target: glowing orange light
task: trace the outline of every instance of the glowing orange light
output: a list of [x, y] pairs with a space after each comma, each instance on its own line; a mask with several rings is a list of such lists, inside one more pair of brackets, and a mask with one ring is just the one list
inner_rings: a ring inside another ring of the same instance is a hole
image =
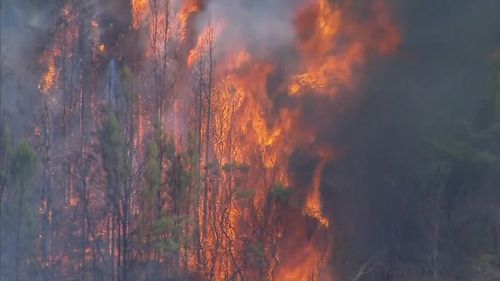
[[105, 44], [101, 43], [100, 45], [99, 43], [98, 49], [101, 54], [105, 53], [107, 49]]
[[49, 94], [50, 92], [53, 88], [54, 87], [57, 80], [58, 74], [55, 64], [55, 60], [53, 56], [49, 56], [47, 59], [47, 68], [41, 79], [40, 83], [39, 84], [39, 89], [45, 94]]
[[139, 29], [146, 15], [147, 9], [147, 8], [149, 4], [148, 0], [131, 0], [132, 16], [132, 27], [135, 29]]

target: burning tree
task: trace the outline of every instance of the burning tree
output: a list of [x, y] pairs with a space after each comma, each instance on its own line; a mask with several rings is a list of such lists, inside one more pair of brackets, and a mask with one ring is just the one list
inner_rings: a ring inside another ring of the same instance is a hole
[[[404, 264], [399, 248], [358, 256], [338, 271], [331, 264], [342, 264], [337, 255], [335, 241], [348, 241], [351, 222], [335, 221], [333, 198], [340, 189], [345, 200], [357, 198], [355, 192], [335, 186], [340, 180], [332, 179], [337, 164], [351, 152], [340, 136], [350, 120], [342, 119], [363, 103], [364, 70], [373, 62], [392, 56], [400, 47], [402, 33], [385, 1], [339, 1], [317, 0], [269, 1], [189, 0], [147, 0], [111, 1], [63, 1], [54, 7], [58, 18], [47, 32], [50, 38], [38, 54], [39, 69], [33, 140], [41, 168], [40, 176], [22, 171], [36, 160], [24, 145], [11, 163], [0, 158], [0, 167], [11, 167], [12, 174], [0, 173], [0, 203], [15, 197], [18, 201], [16, 248], [22, 248], [20, 234], [27, 225], [24, 200], [31, 176], [40, 179], [38, 208], [41, 226], [34, 238], [37, 256], [16, 250], [15, 265], [16, 279], [22, 279], [21, 267], [37, 262], [46, 280], [199, 280], [214, 281], [225, 280], [328, 281], [351, 275], [353, 281], [371, 277], [389, 280], [400, 271], [390, 268], [391, 262]], [[496, 152], [485, 139], [495, 138], [486, 131], [473, 129], [465, 138], [473, 139], [472, 145], [448, 144], [433, 150], [429, 166], [420, 174], [415, 193], [424, 203], [412, 205], [400, 194], [402, 212], [408, 208], [425, 209], [423, 221], [415, 230], [425, 241], [426, 277], [438, 281], [446, 265], [441, 254], [445, 227], [450, 233], [466, 213], [455, 219], [443, 210], [460, 201], [460, 193], [448, 202], [442, 202], [451, 189], [450, 182], [461, 171], [496, 167]], [[380, 181], [390, 187], [402, 185], [397, 171]], [[390, 234], [403, 240], [402, 226], [398, 225]], [[489, 115], [490, 123], [482, 125], [493, 131], [497, 120]], [[352, 206], [346, 207], [347, 215], [360, 216]], [[491, 222], [494, 240], [498, 239], [497, 223]], [[355, 170], [368, 168], [353, 160]], [[349, 243], [337, 247], [348, 252]], [[377, 192], [362, 189], [374, 197]], [[0, 146], [0, 157], [7, 157]]]

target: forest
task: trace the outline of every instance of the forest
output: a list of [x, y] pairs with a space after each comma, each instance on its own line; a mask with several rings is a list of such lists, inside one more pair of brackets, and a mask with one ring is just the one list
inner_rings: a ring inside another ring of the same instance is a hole
[[371, 0], [0, 0], [0, 281], [500, 281], [500, 0], [445, 0], [439, 1]]

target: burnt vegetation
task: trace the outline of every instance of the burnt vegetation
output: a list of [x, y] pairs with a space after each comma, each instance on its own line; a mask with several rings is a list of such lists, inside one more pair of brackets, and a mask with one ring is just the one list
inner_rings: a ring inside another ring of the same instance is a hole
[[495, 0], [474, 1], [316, 0], [46, 0], [0, 0], [0, 280], [75, 281], [421, 281], [500, 280], [500, 3]]

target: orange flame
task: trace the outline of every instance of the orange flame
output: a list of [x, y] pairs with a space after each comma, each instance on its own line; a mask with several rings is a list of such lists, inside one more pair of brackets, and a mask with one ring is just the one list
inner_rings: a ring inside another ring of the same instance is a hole
[[202, 59], [203, 53], [206, 53], [208, 48], [210, 44], [213, 44], [214, 40], [214, 30], [212, 27], [208, 27], [210, 28], [205, 29], [201, 35], [199, 36], [198, 41], [196, 47], [191, 50], [188, 56], [188, 58], [187, 63], [189, 67], [193, 67], [194, 63], [199, 60]]
[[79, 35], [76, 23], [76, 14], [71, 6], [65, 6], [62, 11], [62, 15], [66, 24], [60, 27], [56, 31], [55, 37], [49, 49], [45, 50], [40, 58], [40, 62], [45, 68], [38, 85], [39, 90], [44, 94], [48, 94], [53, 90], [57, 88], [60, 75], [60, 70], [57, 65], [59, 59], [64, 56], [71, 57], [71, 47], [76, 41]]
[[[261, 54], [265, 48], [253, 49], [254, 42], [245, 42], [246, 38], [222, 47], [226, 52], [215, 53], [214, 82], [211, 89], [204, 89], [203, 98], [210, 91], [213, 95], [213, 124], [209, 152], [212, 161], [221, 165], [245, 166], [248, 189], [254, 194], [249, 201], [259, 216], [267, 206], [269, 195], [276, 184], [289, 191], [295, 187], [287, 166], [291, 156], [296, 150], [305, 149], [317, 157], [318, 163], [314, 170], [313, 177], [299, 206], [287, 206], [289, 213], [282, 216], [293, 218], [294, 222], [292, 227], [276, 226], [271, 234], [280, 246], [276, 253], [272, 253], [270, 244], [264, 244], [263, 254], [267, 260], [266, 275], [270, 279], [291, 281], [306, 280], [333, 280], [327, 268], [330, 246], [328, 236], [331, 235], [331, 222], [324, 213], [321, 192], [321, 179], [325, 166], [333, 160], [334, 151], [326, 150], [316, 143], [319, 132], [304, 125], [301, 105], [289, 106], [276, 102], [275, 90], [294, 102], [300, 101], [300, 96], [311, 95], [321, 95], [329, 99], [337, 99], [339, 90], [344, 88], [356, 89], [359, 71], [373, 55], [387, 55], [394, 51], [400, 43], [399, 32], [391, 20], [386, 7], [379, 1], [375, 0], [372, 17], [365, 22], [358, 22], [350, 18], [349, 11], [326, 0], [312, 0], [296, 12], [293, 22], [296, 34], [294, 48], [297, 58], [284, 68], [279, 62]], [[236, 186], [230, 179], [235, 173], [231, 167], [224, 173], [218, 170], [223, 187], [210, 189], [208, 196], [215, 199], [214, 207], [207, 211], [210, 217], [221, 218], [219, 222], [207, 222], [210, 230], [201, 238], [203, 259], [213, 271], [213, 280], [227, 280], [229, 272], [234, 272], [238, 263], [244, 262], [242, 257], [236, 254], [246, 250], [242, 238], [245, 234], [245, 222], [255, 220], [248, 207], [239, 204], [235, 198]], [[204, 9], [205, 2], [200, 0], [184, 0], [174, 13], [172, 25], [175, 37], [167, 38], [176, 44], [183, 63], [179, 68], [194, 71], [201, 60], [206, 60], [209, 48], [212, 44], [218, 47], [224, 37], [226, 29], [231, 27], [230, 19], [219, 17], [214, 23], [198, 32], [196, 26], [198, 17]], [[147, 17], [150, 30], [163, 30], [168, 15], [161, 13], [157, 15], [156, 22], [160, 27], [154, 25], [153, 19], [145, 16], [147, 8], [147, 0], [132, 0], [134, 20], [133, 27], [138, 29]], [[150, 36], [146, 57], [153, 61], [164, 55], [165, 48], [163, 35], [159, 32], [154, 38]], [[187, 74], [181, 73], [175, 84], [175, 91], [186, 89]], [[185, 254], [190, 269], [196, 269], [194, 254], [187, 249], [181, 249]], [[311, 239], [303, 232], [308, 221], [314, 221], [316, 226]], [[268, 88], [276, 75], [283, 77], [273, 91]], [[144, 136], [148, 121], [142, 120], [139, 127], [139, 136]], [[171, 111], [178, 115], [180, 101], [174, 99]], [[203, 227], [201, 206], [196, 206], [192, 212], [198, 212], [200, 219], [199, 224]], [[202, 143], [207, 128], [202, 128]], [[301, 246], [292, 252], [294, 244]], [[174, 134], [181, 134], [175, 129]]]
[[149, 2], [148, 0], [131, 0], [132, 16], [132, 27], [135, 29], [139, 29], [141, 26], [146, 16], [148, 6]]
[[[301, 249], [293, 250], [295, 255], [300, 256], [300, 261], [287, 255], [287, 247], [281, 248], [281, 261], [269, 264], [268, 273], [278, 280], [332, 280], [331, 273], [325, 269], [328, 257], [326, 253], [331, 248], [327, 240], [323, 246], [317, 241], [326, 239], [319, 234], [331, 228], [330, 220], [323, 212], [323, 201], [321, 197], [321, 180], [324, 167], [333, 160], [333, 152], [314, 145], [317, 133], [300, 125], [302, 114], [300, 108], [277, 107], [268, 88], [268, 84], [273, 75], [279, 71], [276, 62], [263, 60], [247, 49], [242, 49], [223, 55], [217, 68], [219, 74], [237, 97], [235, 102], [225, 93], [221, 93], [221, 99], [216, 102], [224, 109], [216, 119], [216, 123], [221, 128], [232, 128], [232, 134], [235, 138], [233, 150], [233, 161], [250, 165], [249, 173], [255, 190], [254, 205], [264, 209], [265, 198], [269, 190], [269, 179], [274, 183], [279, 183], [289, 189], [293, 184], [289, 178], [288, 161], [294, 150], [302, 148], [312, 149], [319, 159], [301, 211], [303, 219], [295, 218], [297, 224], [304, 224], [308, 218], [316, 221], [318, 225], [314, 239], [304, 242], [308, 238], [299, 230], [307, 227], [304, 225], [297, 225], [290, 229], [293, 233], [275, 233], [275, 235]], [[358, 69], [364, 65], [372, 54], [387, 55], [394, 51], [399, 44], [399, 32], [390, 19], [385, 6], [380, 2], [374, 3], [372, 21], [360, 23], [351, 20], [347, 11], [342, 10], [339, 5], [334, 6], [327, 0], [319, 0], [299, 10], [295, 19], [297, 35], [296, 48], [298, 52], [299, 60], [297, 71], [285, 73], [285, 83], [277, 88], [287, 92], [290, 97], [313, 94], [320, 94], [334, 99], [341, 88], [353, 89], [357, 86]], [[191, 53], [189, 61], [190, 67], [203, 51], [206, 33], [199, 36], [197, 47]], [[220, 149], [217, 153], [217, 159], [225, 159], [225, 154]], [[234, 116], [230, 119], [227, 108], [232, 108]], [[216, 139], [227, 139], [227, 133], [216, 137]], [[266, 174], [272, 175], [267, 179]]]
[[39, 89], [45, 94], [49, 94], [50, 92], [54, 87], [58, 78], [58, 72], [56, 68], [55, 62], [55, 58], [53, 56], [49, 56], [45, 59], [47, 64], [47, 69], [43, 75], [39, 84]]
[[309, 193], [307, 197], [306, 204], [304, 211], [305, 214], [311, 217], [316, 219], [323, 227], [328, 228], [329, 226], [329, 220], [322, 212], [322, 202], [320, 190], [322, 173], [325, 165], [327, 163], [327, 159], [322, 159], [315, 169], [311, 188]]
[[[326, 166], [332, 162], [336, 151], [326, 150], [319, 144], [320, 130], [304, 124], [303, 96], [319, 95], [326, 100], [336, 100], [341, 89], [356, 89], [360, 70], [373, 55], [388, 55], [396, 49], [400, 41], [398, 29], [391, 20], [386, 7], [379, 1], [375, 2], [371, 19], [361, 23], [349, 18], [349, 11], [326, 0], [311, 0], [297, 11], [294, 18], [295, 43], [290, 47], [295, 55], [286, 65], [280, 65], [280, 61], [269, 55], [262, 55], [264, 48], [252, 48], [255, 42], [236, 42], [230, 51], [216, 53], [212, 88], [203, 90], [205, 104], [207, 92], [213, 93], [213, 127], [200, 129], [210, 131], [210, 140], [201, 139], [200, 142], [210, 141], [207, 153], [211, 159], [203, 173], [208, 174], [213, 163], [219, 186], [210, 189], [208, 196], [214, 199], [213, 207], [206, 212], [217, 222], [209, 222], [208, 233], [201, 237], [203, 261], [208, 264], [213, 263], [213, 280], [229, 280], [228, 272], [236, 272], [238, 264], [244, 263], [251, 228], [273, 223], [265, 232], [266, 238], [259, 253], [266, 264], [265, 275], [270, 280], [296, 281], [305, 280], [333, 280], [327, 267], [332, 223], [323, 210], [324, 199], [321, 195], [322, 174]], [[170, 37], [164, 31], [171, 12], [160, 11], [155, 24], [149, 15], [149, 0], [131, 0], [133, 29], [150, 28], [145, 58], [154, 64], [155, 75], [172, 75], [167, 70], [167, 40], [175, 41], [181, 51], [180, 74], [176, 74], [173, 90], [177, 96], [170, 102], [170, 115], [178, 116], [188, 88], [188, 71], [196, 68], [196, 63], [205, 58], [210, 47], [219, 43], [226, 29], [231, 27], [229, 20], [221, 18], [201, 32], [197, 31], [195, 17], [204, 10], [204, 0], [184, 0], [171, 23], [178, 38]], [[318, 162], [314, 169], [311, 181], [302, 189], [297, 187], [289, 167], [289, 161], [295, 151], [304, 150], [315, 156]], [[60, 74], [57, 66], [58, 60], [62, 55], [60, 43], [56, 42], [51, 50], [44, 52], [41, 60], [46, 69], [39, 82], [40, 91], [47, 95], [56, 88]], [[138, 97], [138, 123], [136, 145], [141, 146], [153, 124], [146, 97]], [[195, 269], [194, 258], [195, 254], [188, 249], [179, 249], [185, 253], [190, 269]], [[250, 198], [244, 202], [235, 195], [242, 189], [251, 192]], [[113, 51], [102, 43], [94, 45], [101, 54]], [[190, 212], [203, 216], [201, 206], [194, 206]], [[181, 134], [178, 124], [172, 131], [176, 138]], [[286, 202], [274, 202], [278, 196], [285, 196]], [[160, 61], [165, 64], [164, 72], [157, 70]], [[312, 221], [314, 226], [310, 233], [305, 233]], [[62, 33], [61, 37], [70, 42], [68, 34]], [[69, 18], [73, 12], [65, 9], [65, 15]], [[152, 37], [151, 30], [162, 30], [156, 34]], [[177, 149], [182, 149], [182, 143], [176, 143]], [[97, 30], [97, 21], [90, 23]], [[150, 79], [149, 73], [140, 78]], [[285, 194], [275, 195], [276, 190]], [[265, 212], [275, 213], [266, 217]], [[241, 170], [237, 173], [233, 166]]]
[[183, 5], [181, 9], [178, 14], [177, 18], [179, 29], [179, 33], [181, 41], [185, 41], [187, 38], [189, 30], [190, 20], [194, 15], [198, 14], [201, 10], [201, 4], [199, 0], [185, 0]]
[[[351, 22], [339, 7], [333, 7], [328, 0], [320, 0], [316, 5], [310, 6], [300, 12], [296, 19], [296, 23], [299, 34], [298, 48], [302, 51], [303, 59], [303, 72], [293, 76], [289, 89], [290, 94], [295, 95], [303, 93], [309, 90], [315, 93], [330, 95], [336, 95], [338, 89], [342, 87], [353, 88], [355, 84], [355, 70], [366, 61], [368, 55], [374, 51], [385, 55], [396, 49], [400, 41], [398, 29], [392, 24], [387, 13], [387, 9], [382, 2], [376, 2], [372, 8], [374, 17], [372, 22], [360, 24], [355, 22]], [[347, 38], [340, 41], [340, 35]]]

